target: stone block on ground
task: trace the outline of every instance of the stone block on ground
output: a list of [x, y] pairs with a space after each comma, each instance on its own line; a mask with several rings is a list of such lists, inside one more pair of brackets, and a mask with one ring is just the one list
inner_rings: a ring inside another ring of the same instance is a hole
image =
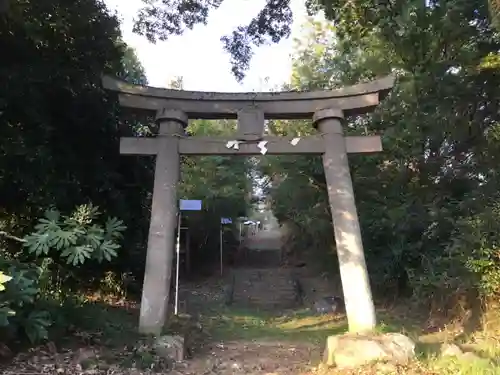
[[458, 357], [464, 354], [461, 348], [457, 345], [456, 344], [444, 343], [443, 345], [442, 343], [440, 350], [441, 356], [446, 357]]
[[329, 297], [324, 297], [317, 300], [313, 303], [314, 311], [318, 314], [326, 314], [339, 313], [345, 311], [344, 301], [341, 297], [335, 296], [327, 296]]
[[160, 356], [166, 359], [171, 359], [175, 361], [183, 361], [185, 358], [185, 344], [184, 337], [177, 335], [173, 336], [169, 335], [159, 336], [155, 341], [154, 348], [156, 353]]
[[397, 333], [368, 333], [358, 334], [349, 333], [342, 335], [328, 336], [323, 358], [324, 363], [329, 366], [335, 366], [341, 368], [354, 368], [374, 362], [387, 362], [397, 364], [404, 364], [415, 357], [415, 344], [411, 339], [404, 335]]
[[463, 351], [461, 347], [455, 344], [451, 343], [445, 343], [441, 345], [440, 350], [441, 357], [452, 357], [463, 360], [472, 361], [483, 361], [486, 363], [490, 362], [486, 359], [482, 358], [473, 352], [469, 351]]

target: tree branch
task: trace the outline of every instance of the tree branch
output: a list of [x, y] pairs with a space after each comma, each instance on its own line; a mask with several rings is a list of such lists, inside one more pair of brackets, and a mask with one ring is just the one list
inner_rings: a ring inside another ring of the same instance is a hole
[[27, 242], [26, 241], [25, 239], [15, 236], [12, 235], [4, 231], [0, 231], [0, 236], [2, 236], [8, 239], [23, 243]]

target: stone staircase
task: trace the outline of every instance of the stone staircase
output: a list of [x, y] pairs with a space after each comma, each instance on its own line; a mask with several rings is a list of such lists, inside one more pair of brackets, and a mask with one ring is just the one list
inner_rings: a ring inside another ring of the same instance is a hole
[[275, 231], [261, 231], [251, 236], [247, 237], [244, 243], [245, 254], [231, 271], [225, 294], [227, 303], [241, 307], [265, 309], [286, 309], [296, 306], [299, 301], [294, 280], [293, 268], [281, 267], [281, 232]]
[[234, 287], [232, 302], [235, 306], [244, 307], [250, 307], [262, 309], [284, 309], [291, 308], [297, 305], [297, 300], [293, 280], [292, 270], [288, 268], [240, 268], [234, 271]]

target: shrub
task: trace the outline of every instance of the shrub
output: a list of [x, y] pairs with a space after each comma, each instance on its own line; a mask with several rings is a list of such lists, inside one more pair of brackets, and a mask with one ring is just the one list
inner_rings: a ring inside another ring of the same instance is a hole
[[88, 260], [94, 260], [99, 262], [108, 261], [117, 256], [117, 251], [120, 246], [117, 242], [121, 237], [125, 227], [121, 221], [115, 218], [108, 218], [102, 225], [97, 221], [100, 215], [98, 208], [91, 205], [81, 205], [71, 215], [65, 216], [55, 209], [48, 210], [35, 226], [34, 231], [20, 240], [27, 252], [37, 256], [36, 262], [25, 263], [12, 260], [0, 259], [0, 322], [0, 328], [6, 333], [5, 337], [10, 338], [25, 336], [32, 343], [48, 338], [48, 328], [56, 318], [53, 311], [49, 312], [42, 308], [44, 300], [49, 299], [50, 285], [41, 288], [42, 283], [55, 279], [46, 274], [51, 272], [48, 266], [54, 260], [60, 259], [66, 266], [72, 267], [81, 265]]
[[115, 218], [109, 218], [103, 226], [95, 223], [100, 214], [97, 207], [90, 205], [83, 205], [78, 207], [72, 215], [64, 217], [56, 210], [48, 210], [35, 227], [35, 232], [25, 237], [25, 246], [29, 252], [38, 256], [47, 255], [54, 250], [59, 252], [60, 257], [64, 258], [67, 264], [76, 265], [82, 264], [88, 259], [93, 259], [101, 262], [105, 260], [109, 261], [117, 255], [116, 250], [120, 247], [116, 240], [120, 238], [125, 228], [122, 221]]

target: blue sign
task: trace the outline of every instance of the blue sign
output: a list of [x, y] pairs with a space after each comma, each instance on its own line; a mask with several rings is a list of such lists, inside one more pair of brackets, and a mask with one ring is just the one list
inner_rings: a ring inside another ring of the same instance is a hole
[[179, 207], [181, 211], [200, 211], [202, 208], [202, 201], [200, 200], [182, 200], [182, 198], [179, 202]]
[[221, 224], [232, 224], [232, 219], [230, 218], [221, 218]]

